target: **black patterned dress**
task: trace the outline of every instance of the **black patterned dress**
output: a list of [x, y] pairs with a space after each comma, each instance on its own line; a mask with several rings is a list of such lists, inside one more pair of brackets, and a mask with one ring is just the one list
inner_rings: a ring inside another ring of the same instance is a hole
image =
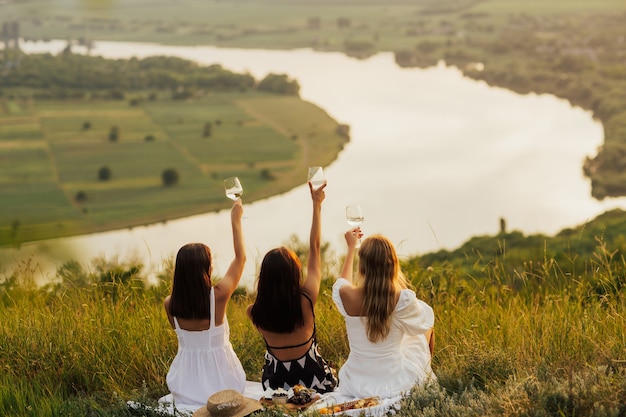
[[[266, 346], [265, 361], [262, 376], [262, 385], [264, 390], [281, 388], [287, 390], [297, 384], [313, 389], [319, 393], [332, 392], [337, 385], [337, 379], [335, 371], [320, 355], [316, 338], [315, 323], [313, 333], [309, 339], [303, 343], [297, 345], [277, 347], [271, 346], [265, 341]], [[310, 349], [300, 358], [284, 361], [278, 359], [270, 352], [273, 350], [279, 350], [300, 347], [306, 345], [311, 342]], [[303, 294], [310, 301], [313, 310], [313, 304], [309, 297]]]

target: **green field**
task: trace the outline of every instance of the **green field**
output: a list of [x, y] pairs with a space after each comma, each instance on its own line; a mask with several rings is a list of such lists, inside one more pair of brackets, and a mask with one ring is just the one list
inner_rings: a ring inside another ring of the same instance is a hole
[[[59, 236], [144, 224], [228, 207], [223, 189], [223, 178], [235, 175], [240, 176], [245, 188], [244, 199], [253, 200], [283, 192], [300, 183], [308, 165], [328, 165], [346, 141], [336, 133], [337, 125], [323, 110], [297, 97], [248, 92], [244, 93], [217, 93], [187, 100], [140, 100], [137, 106], [124, 101], [71, 100], [55, 101], [0, 98], [0, 187], [3, 203], [0, 207], [0, 246]], [[180, 181], [174, 186], [163, 186], [162, 172], [170, 168], [176, 170]], [[101, 167], [109, 167], [111, 179], [101, 180], [98, 175]], [[112, 142], [108, 136], [114, 125], [119, 131], [119, 138]], [[204, 137], [204, 125], [211, 123], [210, 137]]]

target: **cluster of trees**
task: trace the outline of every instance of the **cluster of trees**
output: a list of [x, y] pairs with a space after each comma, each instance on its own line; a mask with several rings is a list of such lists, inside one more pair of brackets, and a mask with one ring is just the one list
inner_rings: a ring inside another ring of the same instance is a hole
[[166, 90], [171, 92], [173, 98], [185, 98], [200, 90], [209, 91], [244, 91], [256, 89], [276, 94], [291, 95], [299, 95], [299, 83], [283, 75], [270, 74], [258, 83], [251, 75], [234, 73], [218, 65], [201, 66], [193, 62], [179, 58], [160, 56], [141, 59], [133, 58], [126, 60], [118, 59], [114, 60], [66, 52], [58, 55], [44, 54], [26, 55], [17, 50], [0, 56], [0, 67], [3, 75], [0, 79], [0, 89], [12, 87], [25, 87], [44, 91], [43, 95], [38, 97], [63, 98], [81, 97], [85, 91], [105, 93], [104, 96], [113, 99], [124, 99], [124, 92], [147, 90]]

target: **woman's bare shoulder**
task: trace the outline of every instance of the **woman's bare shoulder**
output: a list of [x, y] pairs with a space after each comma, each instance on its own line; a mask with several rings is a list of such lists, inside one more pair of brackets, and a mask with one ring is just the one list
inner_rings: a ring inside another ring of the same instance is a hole
[[340, 288], [339, 293], [343, 305], [346, 312], [351, 316], [361, 316], [362, 314], [361, 310], [363, 301], [363, 289], [352, 285], [346, 285]]

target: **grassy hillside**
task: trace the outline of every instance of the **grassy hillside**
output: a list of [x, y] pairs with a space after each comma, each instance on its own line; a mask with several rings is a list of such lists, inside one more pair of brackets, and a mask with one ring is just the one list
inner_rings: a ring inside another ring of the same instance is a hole
[[[512, 287], [507, 283], [507, 265], [501, 257], [470, 277], [454, 266], [423, 267], [408, 263], [402, 267], [416, 288], [418, 296], [433, 306], [436, 318], [436, 346], [432, 365], [439, 382], [437, 386], [414, 389], [397, 416], [622, 416], [626, 410], [626, 286], [609, 287], [626, 273], [625, 260], [598, 258], [581, 250], [578, 254], [592, 266], [588, 273], [576, 277], [555, 267], [536, 271], [533, 277], [539, 285]], [[151, 412], [131, 413], [126, 407], [126, 400], [135, 400], [150, 405], [167, 392], [165, 376], [176, 351], [176, 336], [167, 323], [161, 300], [170, 292], [171, 270], [164, 271], [158, 286], [146, 287], [141, 265], [109, 265], [97, 262], [91, 271], [85, 271], [78, 263], [68, 262], [59, 269], [56, 283], [37, 289], [33, 281], [34, 271], [27, 265], [0, 283], [0, 415], [15, 416], [155, 416]], [[259, 380], [265, 346], [244, 313], [253, 296], [241, 292], [229, 303], [228, 316], [231, 329], [231, 340], [250, 380]], [[331, 275], [324, 282], [316, 312], [319, 347], [327, 359], [340, 368], [349, 353], [344, 324], [330, 298]], [[602, 255], [613, 250], [600, 245], [593, 249]], [[263, 416], [279, 416], [283, 414], [266, 410]], [[325, 265], [337, 261], [325, 258]]]

